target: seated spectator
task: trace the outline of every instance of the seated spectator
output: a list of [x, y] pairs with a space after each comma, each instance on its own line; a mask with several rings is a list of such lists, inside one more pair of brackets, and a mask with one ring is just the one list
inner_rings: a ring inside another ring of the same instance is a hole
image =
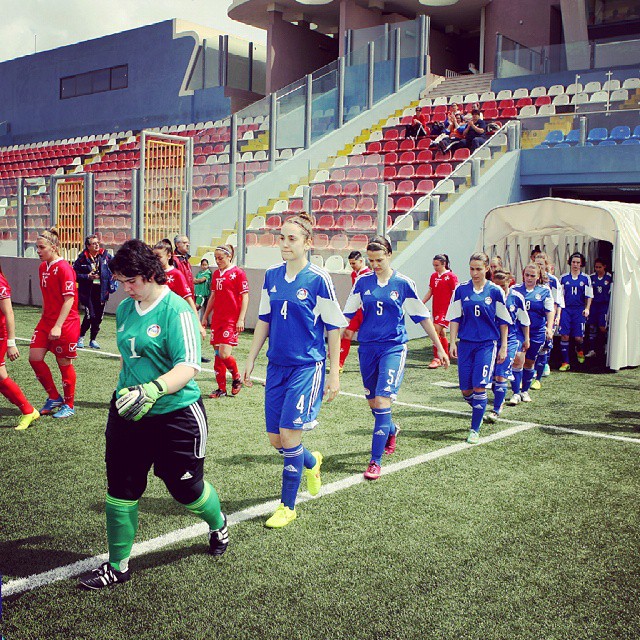
[[449, 150], [456, 150], [459, 148], [468, 148], [472, 153], [488, 140], [487, 130], [487, 126], [484, 120], [481, 119], [479, 110], [473, 109], [471, 113], [471, 120], [468, 121], [463, 134], [464, 139], [459, 142], [455, 142], [448, 147]]
[[475, 75], [479, 73], [479, 72], [474, 63], [470, 62], [468, 65], [468, 69], [467, 73], [471, 75]]
[[406, 126], [405, 133], [405, 138], [412, 138], [416, 139], [428, 135], [427, 118], [422, 112], [422, 108], [418, 106], [412, 120], [412, 123]]

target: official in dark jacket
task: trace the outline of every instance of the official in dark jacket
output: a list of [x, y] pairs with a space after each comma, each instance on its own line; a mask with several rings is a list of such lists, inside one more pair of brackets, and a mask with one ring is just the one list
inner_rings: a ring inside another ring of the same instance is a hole
[[79, 299], [85, 310], [85, 314], [81, 326], [78, 347], [83, 348], [86, 331], [90, 328], [90, 338], [89, 347], [96, 349], [101, 349], [96, 340], [103, 316], [105, 306], [115, 286], [109, 266], [111, 255], [101, 247], [97, 235], [90, 235], [85, 240], [85, 250], [80, 253], [73, 266], [77, 275]]

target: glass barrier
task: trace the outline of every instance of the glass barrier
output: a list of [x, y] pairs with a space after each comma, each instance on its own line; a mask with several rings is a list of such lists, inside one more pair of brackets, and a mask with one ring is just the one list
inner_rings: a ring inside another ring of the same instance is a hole
[[[16, 239], [17, 227], [17, 182], [16, 178], [4, 178], [0, 180], [0, 239], [4, 242], [11, 242]], [[6, 254], [11, 255], [11, 249], [7, 248]]]
[[35, 247], [39, 233], [51, 227], [51, 204], [50, 181], [43, 177], [36, 178], [24, 178], [23, 220], [23, 244], [25, 257], [33, 257], [37, 256]]
[[248, 184], [261, 174], [269, 171], [269, 98], [265, 98], [236, 113], [237, 121], [237, 155], [238, 161], [236, 165], [236, 187], [241, 187]]
[[556, 114], [553, 119], [553, 129], [549, 130], [548, 123], [550, 119], [543, 117], [520, 118], [522, 132], [521, 145], [522, 149], [534, 149], [565, 148], [581, 145], [581, 122], [584, 121], [584, 146], [601, 146], [634, 145], [640, 144], [640, 110], [619, 110], [581, 113]]
[[312, 73], [312, 107], [311, 140], [313, 142], [338, 128], [337, 116], [338, 108], [338, 62], [335, 61]]
[[306, 79], [303, 78], [277, 92], [277, 106], [276, 149], [304, 148], [306, 86]]
[[394, 87], [394, 38], [389, 34], [385, 34], [374, 41], [374, 85], [373, 98], [374, 104], [380, 101], [393, 93]]
[[344, 121], [347, 122], [354, 118], [367, 109], [368, 105], [368, 46], [364, 46], [350, 53], [346, 58], [345, 70], [344, 111]]
[[420, 32], [419, 21], [416, 20], [405, 23], [399, 23], [396, 28], [400, 35], [400, 86], [403, 86], [417, 77], [419, 73]]
[[498, 50], [496, 56], [496, 77], [501, 78], [552, 73], [575, 70], [578, 74], [598, 69], [605, 70], [610, 67], [640, 65], [640, 40], [636, 37], [603, 39], [536, 47], [527, 47], [503, 35], [498, 34]]
[[113, 252], [127, 240], [132, 237], [132, 213], [134, 209], [132, 199], [133, 171], [108, 171], [94, 174], [94, 230], [103, 246]]

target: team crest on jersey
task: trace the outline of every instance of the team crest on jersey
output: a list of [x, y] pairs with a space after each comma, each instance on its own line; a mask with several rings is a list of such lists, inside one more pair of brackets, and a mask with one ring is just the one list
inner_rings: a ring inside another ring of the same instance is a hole
[[394, 290], [389, 293], [391, 300], [397, 300], [399, 297], [399, 295], [398, 291]]
[[58, 354], [62, 354], [63, 350], [61, 346], [57, 346], [55, 349], [55, 352]]
[[604, 283], [605, 285], [609, 285], [609, 281], [607, 280], [605, 280]]
[[370, 390], [366, 388], [364, 388], [364, 391], [365, 395], [370, 395]]
[[536, 294], [535, 297], [536, 300], [540, 300], [541, 299], [541, 295], [540, 294]]
[[151, 324], [147, 329], [147, 335], [152, 338], [155, 338], [159, 336], [161, 332], [161, 327], [157, 324]]
[[510, 312], [514, 312], [516, 308], [514, 304], [511, 304], [509, 307]]
[[492, 300], [490, 296], [487, 296], [484, 300], [484, 301], [487, 305], [491, 304]]
[[70, 343], [69, 346], [69, 351], [71, 352], [75, 352], [77, 349], [77, 343]]
[[296, 293], [297, 298], [300, 300], [304, 300], [308, 298], [309, 293], [306, 289], [302, 288], [300, 288]]
[[231, 272], [229, 275], [229, 279], [232, 280], [234, 280], [236, 278], [236, 274], [235, 272]]

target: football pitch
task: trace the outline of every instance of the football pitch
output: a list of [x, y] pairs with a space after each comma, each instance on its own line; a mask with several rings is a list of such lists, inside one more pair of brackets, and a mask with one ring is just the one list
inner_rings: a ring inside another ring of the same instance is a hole
[[[231, 524], [229, 551], [219, 559], [208, 555], [204, 525], [171, 499], [162, 482], [152, 476], [140, 505], [140, 520], [129, 583], [95, 592], [77, 590], [76, 574], [99, 565], [106, 550], [104, 432], [107, 408], [119, 371], [113, 316], [107, 316], [98, 339], [103, 351], [81, 350], [77, 359], [76, 417], [63, 420], [42, 418], [24, 433], [14, 431], [18, 411], [4, 399], [0, 400], [0, 570], [3, 582], [2, 634], [6, 640], [93, 639], [347, 639], [591, 639], [640, 637], [640, 369], [617, 372], [552, 373], [532, 395], [533, 403], [506, 408], [499, 424], [483, 426], [480, 445], [466, 445], [470, 411], [457, 389], [457, 369], [428, 371], [432, 355], [426, 339], [410, 342], [403, 386], [393, 412], [401, 430], [395, 455], [383, 458], [384, 477], [370, 484], [361, 478], [369, 459], [373, 418], [363, 397], [355, 344], [341, 378], [342, 395], [321, 410], [319, 427], [304, 437], [306, 447], [323, 452], [323, 490], [313, 500], [301, 489], [297, 520], [283, 530], [264, 529], [264, 520], [279, 500], [282, 460], [268, 444], [263, 421], [264, 387], [258, 382], [234, 398], [206, 399], [215, 384], [212, 363], [198, 377], [209, 419], [206, 477], [216, 487]], [[46, 398], [28, 363], [28, 341], [18, 341], [22, 357], [7, 368], [37, 408]], [[29, 339], [40, 310], [16, 306], [17, 336]], [[242, 368], [252, 335], [246, 332], [234, 354]], [[254, 374], [263, 379], [266, 363], [264, 348]], [[48, 357], [56, 382], [60, 379], [52, 357]]]

